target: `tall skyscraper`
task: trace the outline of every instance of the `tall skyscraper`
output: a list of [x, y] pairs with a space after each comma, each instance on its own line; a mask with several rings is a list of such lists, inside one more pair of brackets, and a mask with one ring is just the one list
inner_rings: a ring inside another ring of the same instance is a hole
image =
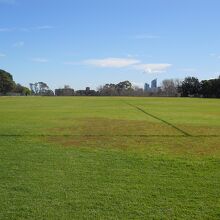
[[150, 90], [150, 85], [147, 83], [145, 83], [144, 87], [144, 91], [147, 92]]
[[157, 90], [157, 79], [153, 79], [155, 80], [152, 80], [151, 85], [151, 89], [155, 90], [156, 88]]

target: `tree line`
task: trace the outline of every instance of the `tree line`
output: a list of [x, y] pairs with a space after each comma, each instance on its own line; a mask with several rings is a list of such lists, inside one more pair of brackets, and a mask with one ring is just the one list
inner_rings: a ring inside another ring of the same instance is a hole
[[124, 82], [120, 82], [117, 84], [112, 84], [114, 83], [106, 84], [104, 85], [99, 87], [97, 91], [100, 96], [139, 96], [143, 95], [143, 89], [138, 87], [139, 86], [133, 86], [131, 82], [127, 81], [122, 81]]
[[0, 69], [0, 94], [6, 95], [7, 94], [11, 95], [15, 94], [26, 95], [31, 95], [31, 93], [30, 89], [19, 84], [16, 84], [14, 80], [13, 81], [13, 76], [9, 73], [5, 71]]
[[163, 96], [170, 97], [193, 97], [216, 98], [220, 98], [220, 76], [215, 79], [204, 80], [200, 81], [198, 78], [189, 76], [182, 81], [178, 79], [167, 79], [163, 80], [160, 87], [158, 87], [156, 91], [145, 91], [141, 88], [134, 86], [128, 81], [121, 82], [117, 84], [106, 84], [103, 86], [99, 87], [98, 91], [100, 95], [109, 96], [160, 96], [165, 97]]
[[196, 97], [215, 98], [220, 98], [220, 75], [219, 77], [215, 79], [205, 80], [199, 81], [197, 78], [193, 77], [188, 77], [183, 81], [181, 86], [180, 88], [181, 96], [185, 97], [192, 96]]
[[[174, 79], [167, 79], [163, 80], [160, 87], [158, 87], [156, 91], [144, 91], [144, 89], [137, 86], [132, 85], [132, 83], [127, 80], [116, 84], [111, 83], [98, 87], [97, 91], [91, 90], [87, 91], [81, 90], [72, 95], [83, 95], [106, 96], [156, 96], [179, 97], [193, 97], [216, 98], [220, 98], [220, 76], [215, 79], [203, 80], [199, 81], [199, 79], [192, 76], [187, 76], [184, 80]], [[0, 70], [0, 95], [12, 95], [16, 94], [25, 95], [54, 96], [54, 92], [50, 89], [47, 83], [42, 82], [30, 83], [30, 89], [19, 84], [14, 81], [12, 75], [4, 70]], [[69, 87], [66, 89], [70, 89]], [[62, 89], [65, 90], [66, 88]]]

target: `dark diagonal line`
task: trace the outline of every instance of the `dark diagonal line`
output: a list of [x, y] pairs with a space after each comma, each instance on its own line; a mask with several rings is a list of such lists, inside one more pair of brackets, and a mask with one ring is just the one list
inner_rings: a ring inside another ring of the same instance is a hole
[[153, 135], [144, 135], [146, 134], [140, 135], [136, 134], [132, 135], [128, 134], [114, 135], [96, 134], [62, 134], [0, 134], [0, 137], [182, 137], [182, 135]]
[[197, 138], [205, 137], [210, 138], [215, 138], [213, 137], [219, 138], [220, 136], [220, 135], [183, 135], [159, 135], [155, 134], [149, 135], [144, 135], [146, 134], [140, 135], [136, 134], [132, 135], [127, 134], [111, 135], [99, 134], [101, 135], [89, 134], [84, 134], [86, 135], [80, 134], [0, 134], [0, 137], [111, 137], [144, 137], [142, 138], [147, 137], [145, 138], [156, 137], [173, 138], [173, 137], [182, 138], [190, 137]]
[[169, 122], [154, 115], [146, 111], [141, 108], [136, 106], [129, 103], [125, 103], [128, 105], [138, 110], [151, 117], [160, 121], [173, 128], [180, 132], [184, 135], [187, 136], [191, 136], [191, 134], [190, 134], [174, 125]]

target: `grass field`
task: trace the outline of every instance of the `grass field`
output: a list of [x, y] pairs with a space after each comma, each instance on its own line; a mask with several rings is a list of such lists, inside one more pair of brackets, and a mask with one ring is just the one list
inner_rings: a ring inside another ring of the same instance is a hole
[[146, 219], [220, 219], [220, 100], [214, 99], [156, 98], [88, 97], [0, 97], [0, 219]]

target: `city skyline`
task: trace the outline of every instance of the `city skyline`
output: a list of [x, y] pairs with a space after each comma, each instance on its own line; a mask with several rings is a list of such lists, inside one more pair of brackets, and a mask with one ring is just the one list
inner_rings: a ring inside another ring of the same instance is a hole
[[75, 89], [81, 89], [88, 86], [95, 90], [99, 85], [127, 80], [143, 88], [145, 83], [157, 78], [159, 84], [163, 79], [176, 78], [182, 79], [188, 75], [197, 77], [201, 80], [217, 77], [220, 73], [220, 31], [218, 27], [220, 2], [216, 0], [206, 1], [193, 0], [177, 1], [169, 0], [165, 1], [159, 0], [129, 0], [125, 1], [119, 0], [109, 0], [105, 1], [95, 0], [91, 1], [87, 0], [75, 1], [66, 0], [62, 1], [42, 0], [35, 1], [21, 0], [0, 0], [0, 68], [12, 73], [16, 82], [29, 87], [29, 83], [41, 81], [46, 82], [52, 89], [61, 88], [65, 85], [69, 85]]

